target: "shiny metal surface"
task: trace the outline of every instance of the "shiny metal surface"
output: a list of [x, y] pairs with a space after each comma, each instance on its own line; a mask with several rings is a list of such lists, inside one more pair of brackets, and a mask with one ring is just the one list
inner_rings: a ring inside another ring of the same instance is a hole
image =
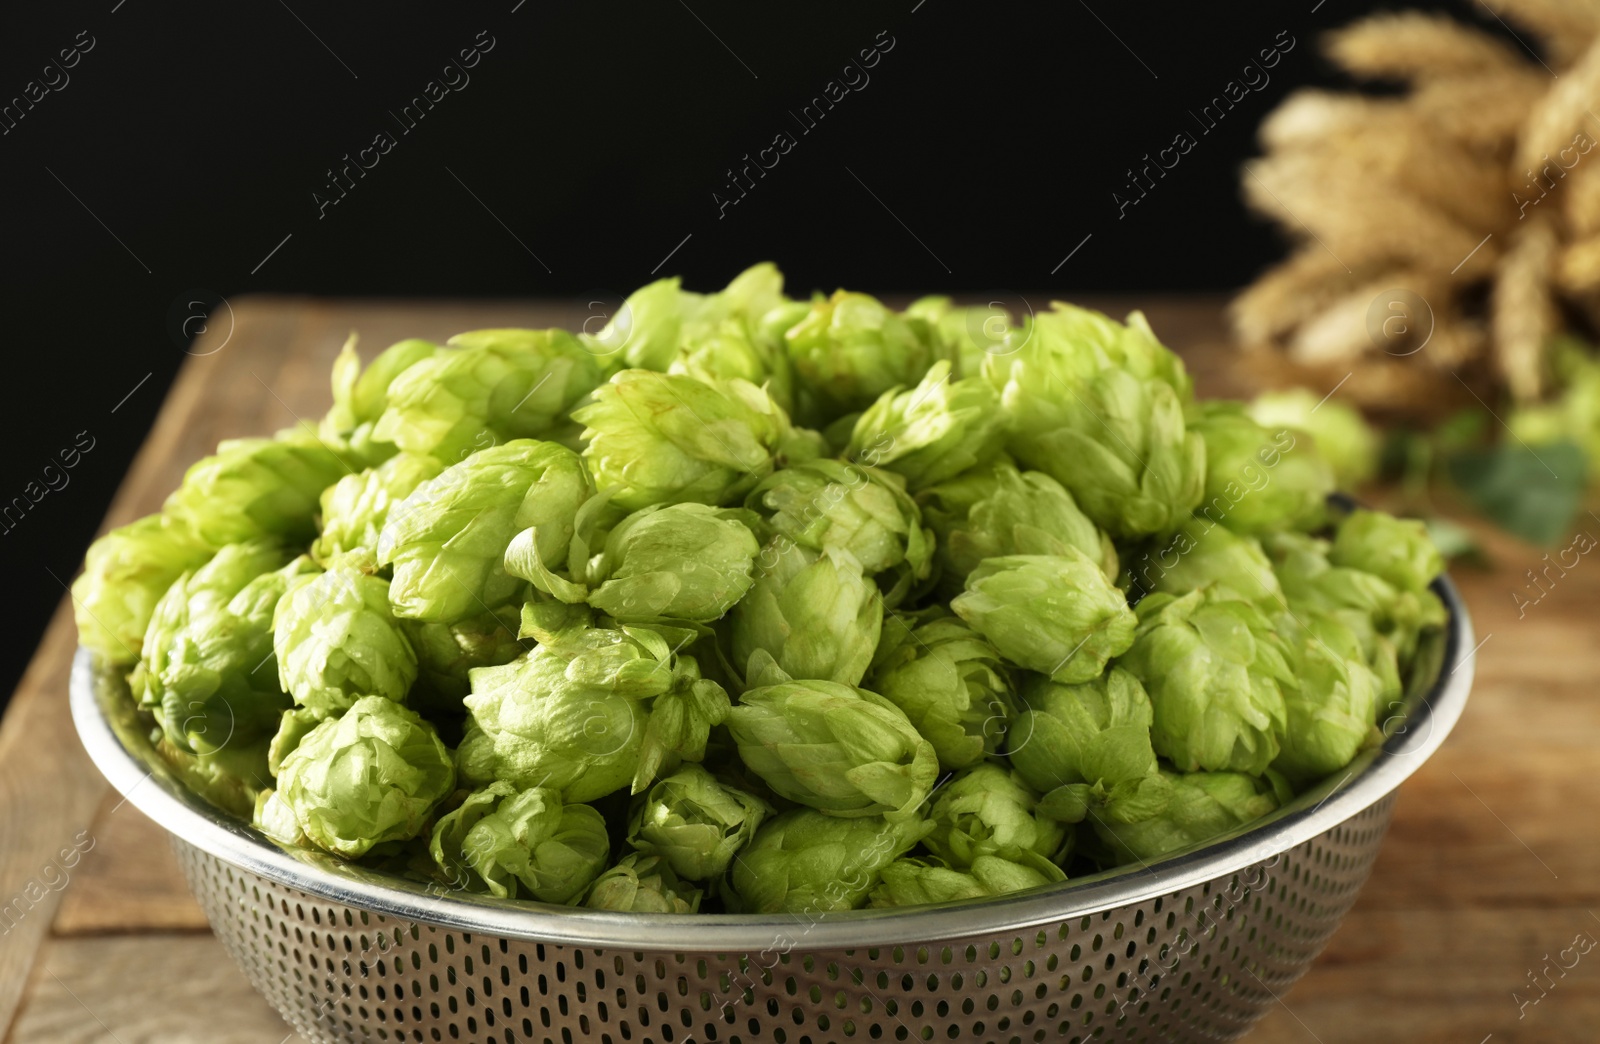
[[1386, 720], [1386, 743], [1275, 814], [1223, 838], [1168, 858], [999, 899], [916, 909], [814, 915], [623, 915], [449, 894], [307, 853], [286, 852], [190, 793], [151, 758], [121, 681], [98, 673], [82, 650], [73, 668], [74, 721], [93, 760], [128, 800], [173, 834], [180, 861], [213, 925], [251, 980], [308, 1039], [319, 1041], [614, 1041], [1053, 1040], [1206, 1041], [1238, 1037], [1310, 965], [1363, 884], [1387, 827], [1395, 789], [1445, 738], [1464, 708], [1471, 681], [1472, 629], [1454, 588], [1444, 579], [1435, 586], [1450, 611], [1450, 623], [1433, 648], [1438, 680], [1415, 688]]

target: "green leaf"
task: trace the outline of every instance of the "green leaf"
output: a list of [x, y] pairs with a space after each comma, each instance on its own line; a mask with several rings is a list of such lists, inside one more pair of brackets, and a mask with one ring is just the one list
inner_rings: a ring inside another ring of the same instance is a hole
[[1563, 440], [1534, 449], [1518, 444], [1502, 443], [1490, 449], [1461, 451], [1446, 461], [1448, 476], [1487, 518], [1514, 535], [1540, 545], [1550, 546], [1569, 532], [1587, 485], [1587, 458], [1580, 446]]

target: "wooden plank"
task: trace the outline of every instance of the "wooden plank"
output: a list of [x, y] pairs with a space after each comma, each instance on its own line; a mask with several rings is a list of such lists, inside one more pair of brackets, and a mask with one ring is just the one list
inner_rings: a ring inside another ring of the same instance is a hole
[[7, 1039], [8, 1044], [220, 1044], [305, 1044], [250, 986], [217, 939], [208, 935], [154, 935], [49, 941], [45, 947], [27, 1005]]
[[[1375, 911], [1358, 906], [1343, 924], [1311, 974], [1296, 985], [1248, 1038], [1254, 1044], [1367, 1044], [1371, 1041], [1419, 1041], [1480, 1044], [1492, 1035], [1493, 1044], [1514, 1042], [1593, 1041], [1600, 1017], [1600, 925], [1584, 907], [1463, 910]], [[1529, 972], [1539, 973], [1552, 964], [1543, 992], [1530, 985]], [[1588, 937], [1589, 954], [1570, 949], [1580, 933]], [[1552, 967], [1566, 947], [1568, 970]]]
[[1522, 764], [1486, 760], [1476, 751], [1450, 746], [1436, 754], [1426, 769], [1402, 787], [1393, 824], [1360, 900], [1364, 907], [1396, 909], [1556, 906], [1595, 901], [1600, 842], [1591, 830], [1577, 829], [1587, 811], [1600, 805], [1600, 780], [1595, 779], [1593, 752], [1550, 750], [1528, 751]]
[[80, 747], [64, 707], [67, 668], [75, 641], [68, 610], [59, 608], [36, 657], [25, 673], [0, 728], [0, 862], [0, 1026], [7, 1025], [20, 999], [35, 953], [48, 928], [61, 896], [59, 881], [70, 879], [79, 837], [87, 837], [92, 815], [107, 787]]
[[190, 891], [170, 846], [168, 834], [115, 794], [106, 795], [91, 831], [95, 842], [73, 873], [71, 886], [65, 890], [52, 929], [57, 936], [89, 935], [142, 931], [208, 931], [210, 926]]

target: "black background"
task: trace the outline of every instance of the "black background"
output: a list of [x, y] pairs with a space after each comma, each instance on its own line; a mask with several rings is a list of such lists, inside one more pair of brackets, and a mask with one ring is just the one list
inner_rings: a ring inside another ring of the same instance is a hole
[[[562, 296], [638, 286], [681, 243], [660, 274], [682, 273], [691, 289], [713, 289], [753, 260], [777, 260], [796, 294], [843, 285], [876, 292], [1221, 290], [1241, 286], [1282, 250], [1274, 231], [1242, 210], [1237, 183], [1260, 119], [1295, 86], [1341, 82], [1317, 52], [1317, 35], [1378, 6], [1341, 0], [1214, 3], [960, 4], [947, 0], [791, 5], [669, 0], [637, 5], [524, 2], [417, 4], [247, 0], [229, 5], [103, 0], [92, 4], [12, 5], [0, 36], [0, 102], [19, 95], [64, 48], [93, 40], [68, 77], [0, 139], [7, 254], [4, 307], [6, 448], [0, 455], [0, 502], [9, 501], [81, 430], [97, 439], [63, 491], [51, 493], [0, 539], [6, 578], [0, 699], [10, 692], [95, 530], [183, 355], [168, 312], [198, 288], [229, 298], [256, 291], [349, 295]], [[485, 29], [494, 46], [408, 135], [392, 117]], [[1265, 49], [1292, 38], [1296, 44], [1215, 130], [1201, 135], [1193, 116]], [[878, 39], [894, 46], [809, 135], [791, 117]], [[1113, 200], [1133, 167], [1187, 130], [1199, 143], [1124, 217]], [[798, 142], [740, 203], [718, 210], [730, 168], [783, 130]], [[340, 202], [318, 210], [328, 171], [383, 131], [398, 141]], [[1459, 5], [1456, 14], [1495, 27], [1486, 10]]]

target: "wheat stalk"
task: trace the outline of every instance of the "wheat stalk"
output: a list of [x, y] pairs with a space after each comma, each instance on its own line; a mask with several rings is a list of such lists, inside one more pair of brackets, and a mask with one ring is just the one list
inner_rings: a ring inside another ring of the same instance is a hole
[[1550, 156], [1559, 157], [1562, 150], [1571, 147], [1574, 139], [1587, 125], [1591, 134], [1600, 132], [1600, 117], [1594, 116], [1593, 107], [1600, 102], [1600, 40], [1597, 40], [1574, 66], [1559, 78], [1531, 110], [1519, 136], [1515, 162], [1516, 168], [1537, 171], [1551, 162]]
[[1306, 161], [1318, 164], [1326, 177], [1388, 189], [1391, 185], [1409, 196], [1425, 199], [1476, 236], [1502, 229], [1516, 217], [1502, 167], [1442, 135], [1409, 112], [1397, 112], [1359, 126], [1337, 131], [1300, 150]]
[[1476, 77], [1455, 77], [1431, 81], [1420, 85], [1408, 98], [1410, 106], [1421, 120], [1442, 134], [1466, 145], [1497, 156], [1508, 151], [1533, 104], [1550, 87], [1550, 77], [1541, 70], [1518, 69]]
[[1587, 294], [1600, 290], [1600, 236], [1593, 236], [1571, 244], [1563, 249], [1556, 263], [1556, 281], [1563, 290], [1573, 294]]
[[1328, 135], [1364, 125], [1400, 109], [1403, 103], [1397, 99], [1378, 99], [1311, 88], [1302, 88], [1291, 93], [1259, 126], [1258, 139], [1264, 148], [1269, 150], [1313, 144]]
[[[1364, 357], [1384, 355], [1400, 360], [1415, 356], [1430, 366], [1451, 370], [1475, 353], [1470, 341], [1450, 329], [1459, 322], [1451, 310], [1451, 285], [1434, 270], [1397, 268], [1370, 279], [1340, 295], [1297, 328], [1288, 342], [1288, 354], [1298, 364], [1314, 367], [1356, 363]], [[1414, 314], [1412, 294], [1427, 306], [1427, 314]]]
[[1461, 225], [1427, 201], [1393, 184], [1373, 184], [1349, 179], [1335, 166], [1333, 174], [1319, 158], [1293, 152], [1272, 155], [1249, 166], [1245, 187], [1248, 201], [1262, 212], [1278, 216], [1287, 227], [1301, 226], [1348, 268], [1371, 262], [1411, 262], [1422, 268], [1460, 262], [1463, 279], [1490, 271], [1496, 251], [1492, 244], [1478, 248], [1482, 237]]
[[1478, 0], [1479, 5], [1496, 16], [1510, 20], [1536, 33], [1545, 53], [1545, 60], [1557, 70], [1563, 69], [1577, 59], [1600, 29], [1600, 4], [1592, 0]]
[[1454, 312], [1454, 302], [1448, 298], [1440, 298], [1441, 306], [1447, 310], [1435, 316], [1435, 327], [1423, 350], [1424, 361], [1437, 370], [1454, 372], [1459, 368], [1484, 356], [1488, 348], [1488, 335], [1482, 324], [1465, 318]]
[[1561, 208], [1572, 238], [1583, 238], [1600, 233], [1600, 134], [1596, 134], [1597, 146], [1569, 173], [1562, 188]]
[[1236, 298], [1229, 309], [1234, 328], [1247, 348], [1260, 349], [1271, 347], [1286, 334], [1315, 315], [1358, 281], [1368, 276], [1369, 272], [1354, 273], [1323, 248], [1312, 243], [1300, 248], [1286, 261], [1272, 268]]
[[1328, 35], [1326, 47], [1329, 58], [1356, 77], [1413, 81], [1497, 73], [1520, 68], [1524, 62], [1512, 48], [1493, 36], [1439, 14], [1407, 11], [1374, 15]]
[[1495, 363], [1515, 399], [1522, 402], [1536, 401], [1542, 394], [1545, 376], [1543, 354], [1547, 339], [1557, 330], [1557, 311], [1550, 290], [1558, 242], [1552, 222], [1538, 217], [1522, 225], [1512, 237], [1512, 246], [1504, 255], [1493, 288], [1491, 311]]

